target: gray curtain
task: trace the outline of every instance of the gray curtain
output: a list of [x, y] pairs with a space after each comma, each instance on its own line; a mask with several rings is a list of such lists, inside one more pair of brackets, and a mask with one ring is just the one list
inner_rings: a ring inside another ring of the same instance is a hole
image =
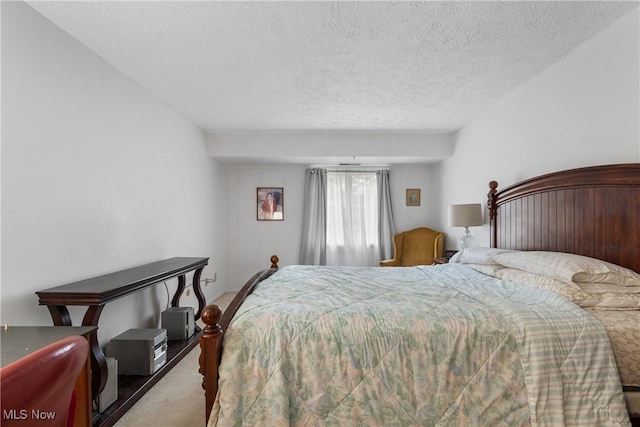
[[316, 168], [306, 170], [305, 179], [305, 188], [302, 238], [300, 260], [300, 265], [326, 265], [326, 225], [327, 227], [326, 206], [327, 182], [326, 169]]
[[379, 240], [380, 260], [393, 258], [393, 236], [395, 233], [395, 228], [391, 201], [389, 179], [389, 170], [378, 170], [377, 173], [378, 200], [379, 204], [378, 208], [379, 226], [378, 234]]

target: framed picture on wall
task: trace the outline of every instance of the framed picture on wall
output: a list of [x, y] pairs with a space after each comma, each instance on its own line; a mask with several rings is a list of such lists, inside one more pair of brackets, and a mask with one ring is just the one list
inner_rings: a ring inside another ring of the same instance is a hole
[[279, 188], [275, 187], [257, 187], [257, 221], [282, 221], [284, 218], [284, 192], [282, 187]]
[[420, 189], [407, 189], [406, 192], [406, 205], [409, 206], [420, 206]]

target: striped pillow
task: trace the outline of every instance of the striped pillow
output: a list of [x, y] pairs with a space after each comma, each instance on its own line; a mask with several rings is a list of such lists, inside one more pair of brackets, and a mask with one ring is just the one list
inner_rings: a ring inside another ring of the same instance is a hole
[[534, 251], [516, 251], [495, 254], [493, 258], [497, 263], [507, 267], [516, 268], [536, 274], [542, 275], [574, 285], [581, 283], [601, 283], [628, 286], [640, 286], [640, 274], [636, 273], [629, 269], [607, 262], [584, 256], [558, 252]]

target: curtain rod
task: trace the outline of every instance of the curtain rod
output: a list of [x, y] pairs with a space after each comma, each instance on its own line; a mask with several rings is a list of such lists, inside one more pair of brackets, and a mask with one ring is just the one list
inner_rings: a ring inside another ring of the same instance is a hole
[[307, 168], [320, 168], [325, 169], [329, 172], [375, 172], [378, 170], [387, 170], [390, 168], [387, 166], [369, 166], [347, 165], [330, 165], [332, 166], [324, 165], [312, 165]]
[[359, 173], [374, 174], [381, 170], [381, 169], [370, 170], [358, 169], [360, 170], [346, 169], [327, 169], [327, 173]]

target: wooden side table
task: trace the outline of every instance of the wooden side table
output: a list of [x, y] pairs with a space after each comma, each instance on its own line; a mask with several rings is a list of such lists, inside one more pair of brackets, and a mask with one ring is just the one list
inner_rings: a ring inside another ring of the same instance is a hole
[[434, 264], [438, 265], [439, 264], [446, 264], [448, 263], [448, 259], [443, 257], [439, 257], [441, 258], [434, 258]]
[[[94, 326], [8, 326], [0, 328], [0, 343], [3, 349], [0, 354], [1, 366], [5, 366], [37, 350], [64, 338], [76, 335], [84, 336], [88, 341], [98, 328]], [[77, 401], [74, 422], [74, 427], [92, 427], [91, 365], [89, 356], [84, 368], [80, 373], [76, 382], [75, 388]]]

